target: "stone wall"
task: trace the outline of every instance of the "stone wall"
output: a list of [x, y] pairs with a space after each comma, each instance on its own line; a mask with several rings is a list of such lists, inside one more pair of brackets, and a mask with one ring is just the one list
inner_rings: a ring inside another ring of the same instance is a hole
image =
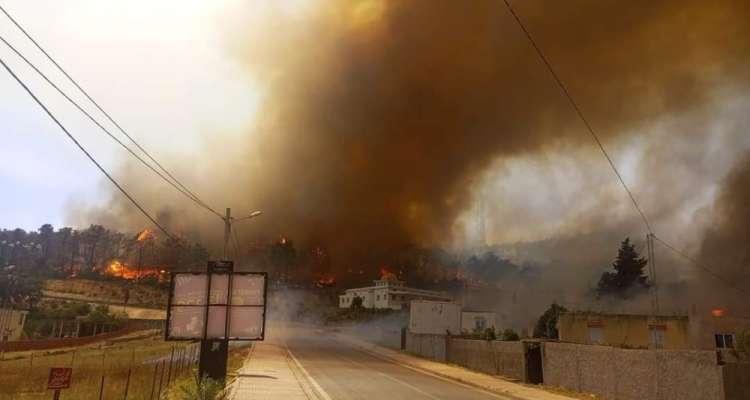
[[716, 353], [709, 351], [675, 350], [635, 350], [610, 347], [549, 342], [544, 344], [543, 353], [544, 384], [598, 395], [604, 399], [621, 400], [718, 400], [725, 399], [722, 367], [718, 365]]
[[722, 367], [724, 380], [724, 384], [725, 400], [745, 400], [750, 399], [750, 363], [743, 362], [741, 363], [728, 363]]
[[519, 341], [513, 342], [478, 340], [464, 339], [455, 339], [451, 338], [448, 343], [447, 361], [470, 369], [494, 375], [498, 375], [517, 380], [525, 381], [525, 360], [523, 343]]
[[525, 366], [524, 345], [521, 341], [513, 342], [461, 339], [440, 335], [406, 333], [406, 351], [422, 357], [437, 361], [453, 363], [470, 369], [485, 373], [523, 381], [525, 377]]
[[420, 334], [416, 334], [411, 332], [407, 332], [406, 337], [406, 351], [421, 357], [437, 361], [446, 362], [446, 335]]

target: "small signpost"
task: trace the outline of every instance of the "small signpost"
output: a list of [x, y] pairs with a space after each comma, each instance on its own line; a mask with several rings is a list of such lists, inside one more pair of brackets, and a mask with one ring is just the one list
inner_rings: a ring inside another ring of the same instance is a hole
[[60, 368], [54, 367], [50, 369], [47, 390], [51, 389], [54, 390], [53, 400], [59, 400], [60, 394], [61, 389], [65, 389], [70, 388], [71, 382], [72, 372], [72, 368]]
[[171, 274], [170, 293], [168, 300], [166, 340], [201, 340], [201, 351], [199, 367], [200, 376], [206, 375], [212, 379], [225, 380], [228, 351], [228, 340], [264, 340], [265, 329], [267, 274], [263, 272], [234, 272], [232, 261], [213, 261], [208, 263], [207, 272], [177, 272]]

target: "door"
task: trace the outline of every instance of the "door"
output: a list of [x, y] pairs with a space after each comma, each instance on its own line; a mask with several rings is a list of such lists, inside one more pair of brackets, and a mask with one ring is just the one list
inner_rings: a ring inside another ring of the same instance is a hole
[[537, 384], [543, 383], [542, 354], [541, 347], [541, 343], [537, 342], [525, 342], [525, 369], [526, 383]]

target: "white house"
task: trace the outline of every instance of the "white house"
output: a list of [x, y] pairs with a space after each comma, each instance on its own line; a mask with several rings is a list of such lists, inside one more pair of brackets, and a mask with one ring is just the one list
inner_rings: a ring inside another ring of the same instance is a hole
[[0, 341], [13, 341], [20, 340], [23, 332], [23, 329], [28, 311], [21, 310], [0, 308]]
[[374, 286], [348, 289], [343, 294], [339, 296], [339, 308], [350, 308], [355, 297], [362, 297], [362, 304], [364, 308], [393, 309], [398, 310], [407, 307], [410, 301], [417, 300], [451, 301], [450, 297], [443, 293], [406, 287], [404, 282], [399, 280], [394, 277], [384, 277], [386, 278], [374, 281]]

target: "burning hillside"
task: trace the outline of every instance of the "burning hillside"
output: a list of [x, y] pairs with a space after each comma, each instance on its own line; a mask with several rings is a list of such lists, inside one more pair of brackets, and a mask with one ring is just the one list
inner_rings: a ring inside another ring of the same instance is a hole
[[147, 267], [135, 267], [129, 266], [118, 260], [112, 260], [102, 272], [102, 275], [120, 278], [127, 280], [138, 280], [146, 278], [155, 278], [160, 281], [165, 281], [168, 276], [167, 270], [163, 268]]
[[[396, 265], [404, 247], [445, 247], [458, 244], [465, 224], [488, 225], [504, 242], [522, 245], [530, 236], [550, 253], [533, 255], [551, 265], [561, 265], [550, 282], [562, 285], [577, 279], [582, 290], [608, 261], [612, 247], [627, 235], [643, 235], [639, 220], [577, 116], [563, 97], [501, 1], [355, 1], [315, 1], [293, 13], [281, 7], [239, 9], [223, 27], [229, 31], [231, 55], [258, 86], [259, 109], [244, 135], [227, 135], [221, 158], [212, 150], [186, 164], [203, 166], [190, 180], [211, 204], [229, 201], [235, 209], [264, 209], [264, 217], [253, 221], [253, 231], [289, 235], [301, 250], [325, 245], [325, 262], [318, 264], [311, 280], [350, 275], [372, 278], [383, 263]], [[626, 175], [655, 224], [670, 226], [677, 233], [690, 224], [698, 207], [712, 200], [713, 183], [735, 158], [715, 155], [748, 147], [745, 94], [749, 78], [750, 41], [739, 39], [750, 36], [750, 8], [746, 1], [672, 1], [648, 3], [626, 2], [516, 2], [519, 12], [607, 147], [616, 149], [614, 162], [627, 168]], [[221, 229], [214, 216], [200, 214], [166, 189], [143, 189], [147, 204], [161, 205], [159, 222], [221, 248]], [[99, 214], [101, 218], [136, 226], [143, 218], [124, 200], [118, 197]], [[505, 178], [484, 199], [495, 213], [469, 218], [488, 173]], [[142, 174], [124, 168], [119, 176], [126, 183], [142, 189]], [[426, 270], [440, 265], [418, 261], [408, 274], [429, 276]], [[289, 261], [282, 242], [277, 258], [291, 266], [298, 261]], [[511, 192], [516, 208], [497, 198]], [[510, 177], [512, 162], [521, 162], [520, 172]], [[540, 168], [536, 176], [528, 176], [529, 166]], [[549, 221], [556, 221], [551, 229], [538, 229]], [[535, 205], [540, 218], [532, 218]]]

